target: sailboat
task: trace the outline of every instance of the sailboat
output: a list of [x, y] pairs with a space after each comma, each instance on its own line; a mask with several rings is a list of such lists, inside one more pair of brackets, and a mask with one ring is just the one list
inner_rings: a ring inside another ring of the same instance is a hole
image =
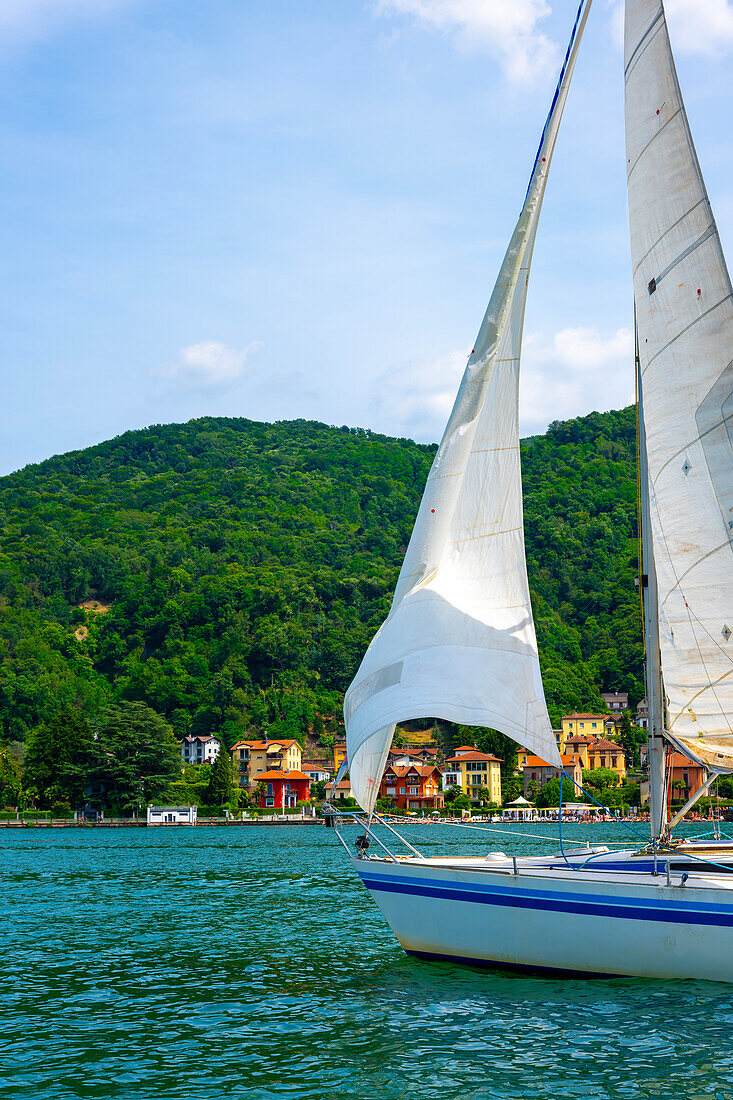
[[627, 168], [636, 324], [642, 554], [651, 801], [649, 842], [623, 852], [586, 848], [546, 857], [424, 857], [408, 840], [395, 853], [398, 835], [374, 810], [396, 723], [427, 717], [498, 730], [554, 766], [563, 767], [544, 696], [524, 551], [518, 405], [522, 332], [531, 260], [553, 152], [592, 0], [581, 0], [521, 211], [425, 488], [389, 615], [374, 638], [345, 697], [350, 784], [363, 813], [354, 815], [364, 830], [350, 854], [359, 876], [407, 952], [420, 956], [554, 972], [733, 981], [733, 846], [676, 843], [666, 809], [666, 757], [671, 745], [705, 765], [709, 783], [733, 766], [733, 292], [678, 83], [662, 0], [626, 0], [625, 55]]

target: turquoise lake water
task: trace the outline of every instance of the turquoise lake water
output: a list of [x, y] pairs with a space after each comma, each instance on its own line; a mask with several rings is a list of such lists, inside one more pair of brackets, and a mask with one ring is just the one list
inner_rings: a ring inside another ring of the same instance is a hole
[[[4, 941], [0, 965], [0, 1097], [63, 1100], [70, 1097], [163, 1100], [374, 1098], [381, 1100], [510, 1100], [653, 1097], [717, 1100], [733, 1098], [733, 987], [706, 983], [653, 983], [641, 980], [559, 981], [485, 971], [407, 959], [359, 882], [330, 830], [311, 828], [201, 828], [163, 830], [0, 830], [0, 913]], [[548, 851], [541, 842], [437, 828], [428, 835], [457, 850]], [[622, 837], [617, 826], [575, 827], [570, 837], [597, 841]]]

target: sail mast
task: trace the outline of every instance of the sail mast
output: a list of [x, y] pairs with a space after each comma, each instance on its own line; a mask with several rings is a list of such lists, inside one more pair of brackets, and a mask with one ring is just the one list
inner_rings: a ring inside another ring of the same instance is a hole
[[637, 330], [635, 324], [635, 360], [637, 396], [638, 444], [641, 552], [641, 571], [640, 584], [642, 593], [644, 616], [645, 678], [648, 712], [648, 743], [651, 835], [654, 842], [667, 833], [666, 783], [666, 742], [664, 736], [664, 701], [662, 679], [659, 624], [658, 587], [652, 544], [648, 459], [643, 400], [643, 392]]

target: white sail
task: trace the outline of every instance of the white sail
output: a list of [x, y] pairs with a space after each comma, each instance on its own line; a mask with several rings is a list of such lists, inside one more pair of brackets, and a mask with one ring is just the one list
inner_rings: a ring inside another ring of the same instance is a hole
[[733, 767], [733, 445], [733, 296], [728, 272], [690, 131], [671, 52], [663, 4], [658, 0], [627, 0], [625, 57], [627, 165], [632, 254], [649, 477], [653, 550], [658, 583], [661, 663], [667, 703], [667, 726], [672, 739], [702, 762], [713, 767]]
[[544, 698], [525, 561], [518, 423], [519, 360], [530, 262], [552, 154], [590, 4], [583, 0], [535, 163], [528, 192], [428, 480], [389, 615], [370, 646], [344, 701], [351, 786], [362, 808], [372, 811], [396, 722], [429, 716], [497, 729], [557, 766], [561, 765]]

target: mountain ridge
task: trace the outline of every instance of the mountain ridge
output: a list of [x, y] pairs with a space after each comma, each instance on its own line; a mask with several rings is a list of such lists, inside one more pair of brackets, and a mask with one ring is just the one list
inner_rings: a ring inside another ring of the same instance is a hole
[[[341, 732], [341, 698], [370, 639], [386, 613], [436, 445], [302, 419], [267, 423], [238, 418], [201, 417], [183, 424], [155, 425], [30, 465], [0, 480], [0, 737], [17, 741], [68, 705], [92, 716], [108, 700], [146, 701], [172, 724], [177, 734], [218, 731], [227, 740], [266, 726], [273, 735], [321, 736], [325, 745]], [[599, 690], [614, 686], [641, 696], [641, 626], [633, 579], [636, 572], [635, 411], [628, 409], [558, 423], [522, 444], [527, 556], [545, 683], [553, 722], [569, 707], [602, 708]], [[110, 608], [101, 616], [80, 605], [96, 599]]]

